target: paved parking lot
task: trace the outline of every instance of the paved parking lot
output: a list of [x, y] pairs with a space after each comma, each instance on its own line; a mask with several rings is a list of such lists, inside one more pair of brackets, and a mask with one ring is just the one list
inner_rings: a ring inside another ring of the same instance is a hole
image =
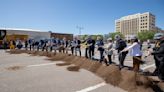
[[3, 92], [89, 92], [87, 91], [96, 92], [125, 92], [125, 91], [117, 87], [115, 87], [109, 84], [106, 84], [102, 79], [90, 72], [81, 68], [79, 72], [66, 71], [68, 70], [66, 68], [69, 66], [56, 66], [56, 63], [62, 62], [63, 61], [53, 62], [47, 60], [46, 61], [47, 57], [41, 56], [31, 56], [27, 54], [13, 54], [5, 53], [5, 51], [1, 50], [0, 51], [0, 91]]

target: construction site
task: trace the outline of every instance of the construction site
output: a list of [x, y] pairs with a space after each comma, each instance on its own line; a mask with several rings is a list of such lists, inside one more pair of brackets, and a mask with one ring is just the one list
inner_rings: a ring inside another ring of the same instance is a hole
[[[44, 91], [53, 92], [108, 92], [163, 92], [164, 88], [164, 83], [159, 80], [158, 78], [143, 74], [144, 73], [137, 73], [128, 69], [129, 68], [125, 68], [120, 71], [117, 65], [113, 64], [109, 66], [107, 66], [98, 62], [88, 59], [84, 57], [74, 56], [68, 54], [60, 53], [55, 54], [51, 52], [34, 51], [18, 50], [11, 50], [9, 51], [1, 51], [1, 66], [0, 71], [1, 69], [1, 74], [0, 79], [1, 77], [0, 89], [4, 92], [8, 92], [11, 90], [14, 92], [30, 92], [36, 92], [34, 91], [41, 92], [46, 92]], [[142, 69], [149, 70], [151, 71], [152, 68], [143, 66]], [[125, 62], [130, 65], [130, 63], [126, 60]], [[9, 58], [4, 58], [6, 57], [11, 57]], [[4, 85], [9, 85], [7, 86]]]

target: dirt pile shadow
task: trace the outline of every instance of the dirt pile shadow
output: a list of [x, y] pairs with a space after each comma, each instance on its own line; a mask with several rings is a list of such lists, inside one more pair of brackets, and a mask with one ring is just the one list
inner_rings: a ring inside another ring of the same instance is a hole
[[149, 78], [149, 77], [141, 75], [141, 74], [131, 71], [125, 68], [121, 70], [119, 70], [118, 66], [114, 65], [116, 64], [112, 64], [108, 66], [107, 66], [98, 62], [89, 59], [83, 58], [85, 57], [74, 56], [66, 54], [60, 53], [55, 54], [46, 52], [42, 52], [41, 51], [37, 52], [38, 55], [45, 56], [49, 57], [49, 60], [54, 61], [64, 61], [64, 63], [60, 63], [56, 64], [59, 66], [63, 66], [67, 65], [74, 64], [73, 66], [68, 66], [67, 69], [69, 71], [75, 71], [77, 72], [81, 68], [85, 69], [95, 74], [103, 79], [108, 83], [121, 88], [129, 92], [164, 92], [161, 90], [164, 90], [164, 84], [162, 83], [158, 83], [154, 82], [155, 80]]
[[23, 66], [12, 66], [5, 69], [12, 71], [16, 71], [19, 70], [23, 68]]
[[67, 67], [67, 70], [70, 71], [78, 72], [80, 68], [81, 67], [74, 65], [76, 66], [71, 66]]
[[64, 66], [71, 65], [71, 63], [63, 62], [65, 63], [58, 63], [55, 65], [60, 66]]

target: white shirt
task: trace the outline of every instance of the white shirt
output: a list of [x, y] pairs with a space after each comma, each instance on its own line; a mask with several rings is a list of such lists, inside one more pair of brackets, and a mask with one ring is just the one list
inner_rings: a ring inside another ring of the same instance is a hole
[[133, 56], [142, 56], [142, 53], [140, 48], [140, 44], [136, 42], [134, 42], [130, 47], [129, 45], [126, 49], [125, 47], [125, 50], [130, 50], [130, 55]]

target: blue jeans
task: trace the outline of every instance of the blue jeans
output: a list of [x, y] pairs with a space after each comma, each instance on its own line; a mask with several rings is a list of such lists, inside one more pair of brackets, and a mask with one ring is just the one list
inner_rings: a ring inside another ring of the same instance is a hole
[[100, 62], [102, 62], [104, 57], [103, 55], [104, 51], [105, 50], [101, 50], [99, 51], [100, 53]]

